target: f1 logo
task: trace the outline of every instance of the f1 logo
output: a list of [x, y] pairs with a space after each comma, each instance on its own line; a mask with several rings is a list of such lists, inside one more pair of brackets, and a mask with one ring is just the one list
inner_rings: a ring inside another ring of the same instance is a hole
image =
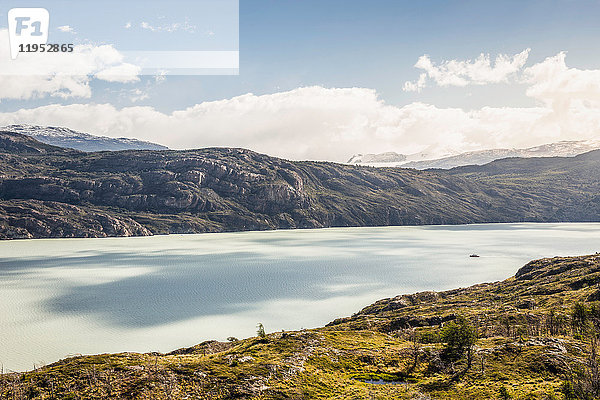
[[12, 8], [8, 13], [9, 36], [11, 51], [11, 57], [13, 60], [17, 58], [21, 45], [34, 44], [46, 44], [48, 40], [49, 22], [49, 11], [43, 8]]

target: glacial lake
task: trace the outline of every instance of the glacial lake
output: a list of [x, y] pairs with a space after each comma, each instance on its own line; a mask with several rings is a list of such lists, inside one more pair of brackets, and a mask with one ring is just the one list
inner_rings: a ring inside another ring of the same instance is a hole
[[[166, 352], [212, 339], [224, 340], [229, 336], [242, 338], [254, 335], [258, 321], [263, 323], [267, 331], [292, 330], [321, 326], [338, 317], [348, 316], [379, 299], [422, 290], [443, 290], [507, 278], [533, 258], [590, 254], [600, 251], [600, 223], [566, 224], [499, 224], [448, 226], [347, 228], [96, 239], [65, 239], [0, 241], [0, 362], [5, 370], [19, 371], [54, 362], [69, 355], [130, 351], [141, 352]], [[478, 253], [480, 258], [469, 258], [470, 253]]]

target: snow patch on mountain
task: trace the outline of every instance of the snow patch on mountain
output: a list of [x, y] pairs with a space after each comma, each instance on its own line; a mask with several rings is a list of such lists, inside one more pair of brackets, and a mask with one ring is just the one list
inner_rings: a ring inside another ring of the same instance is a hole
[[536, 146], [534, 147], [522, 149], [493, 149], [467, 152], [440, 158], [430, 158], [426, 154], [420, 153], [404, 156], [404, 160], [387, 160], [386, 155], [395, 153], [369, 154], [367, 158], [360, 154], [353, 156], [348, 162], [349, 164], [366, 165], [377, 167], [398, 167], [419, 169], [421, 170], [434, 168], [441, 169], [449, 169], [460, 166], [471, 165], [483, 165], [498, 159], [513, 157], [527, 158], [538, 157], [571, 157], [588, 152], [593, 150], [600, 149], [600, 140], [588, 140], [584, 141], [564, 141]]
[[386, 152], [379, 154], [357, 154], [350, 158], [350, 160], [346, 163], [353, 164], [361, 164], [384, 163], [388, 163], [403, 162], [407, 159], [405, 155], [394, 152]]
[[107, 151], [134, 150], [168, 150], [166, 146], [130, 138], [113, 138], [88, 134], [61, 127], [47, 127], [31, 125], [8, 125], [10, 126], [0, 127], [0, 131], [12, 132], [29, 136], [43, 143], [55, 146], [74, 149], [86, 152]]

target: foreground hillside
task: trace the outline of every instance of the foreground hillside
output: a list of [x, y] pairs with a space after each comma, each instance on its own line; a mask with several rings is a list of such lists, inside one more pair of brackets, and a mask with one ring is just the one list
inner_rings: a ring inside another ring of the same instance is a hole
[[598, 342], [600, 331], [600, 255], [579, 257], [543, 259], [531, 262], [519, 270], [515, 276], [504, 281], [442, 292], [424, 292], [381, 300], [350, 317], [337, 320], [322, 328], [292, 332], [273, 333], [243, 340], [231, 339], [228, 343], [208, 342], [167, 354], [120, 354], [73, 357], [27, 373], [0, 376], [0, 398], [22, 399], [64, 398], [81, 399], [104, 398], [160, 399], [471, 399], [593, 399], [600, 397]]
[[18, 133], [0, 132], [0, 238], [93, 237], [322, 227], [480, 223], [491, 222], [549, 222], [600, 221], [600, 150], [572, 158], [520, 159], [501, 160], [481, 167], [465, 167], [447, 171], [420, 171], [396, 168], [373, 168], [318, 162], [292, 162], [241, 149], [217, 148], [183, 151], [127, 151], [87, 153], [50, 146]]

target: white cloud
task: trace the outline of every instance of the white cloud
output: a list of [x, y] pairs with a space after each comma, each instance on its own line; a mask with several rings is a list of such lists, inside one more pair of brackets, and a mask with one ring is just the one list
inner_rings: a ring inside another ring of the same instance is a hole
[[415, 82], [407, 81], [404, 83], [403, 90], [409, 92], [419, 92], [426, 86], [427, 74], [425, 73], [421, 73], [418, 80]]
[[156, 74], [154, 76], [154, 80], [156, 84], [161, 84], [165, 82], [166, 80], [167, 75], [168, 71], [166, 70], [161, 70]]
[[524, 82], [530, 85], [526, 91], [527, 95], [539, 100], [544, 104], [557, 110], [567, 110], [575, 103], [584, 103], [578, 105], [598, 108], [600, 99], [600, 70], [582, 70], [574, 68], [568, 68], [565, 61], [566, 53], [562, 52], [555, 56], [547, 58], [542, 62], [525, 69], [524, 74]]
[[135, 82], [139, 80], [138, 75], [140, 71], [140, 67], [136, 66], [132, 64], [125, 63], [121, 63], [116, 65], [107, 67], [101, 70], [94, 75], [95, 78], [109, 82], [120, 82], [122, 83]]
[[[20, 54], [16, 60], [11, 60], [7, 29], [0, 29], [0, 99], [27, 99], [38, 98], [47, 96], [63, 98], [79, 97], [88, 99], [91, 95], [90, 82], [92, 78], [113, 82], [133, 82], [139, 80], [138, 75], [142, 71], [139, 67], [123, 62], [123, 56], [111, 45], [76, 45], [72, 53]], [[39, 62], [42, 56], [44, 62]]]
[[189, 108], [168, 114], [160, 112], [151, 107], [129, 107], [118, 109], [111, 105], [52, 105], [9, 113], [0, 114], [0, 125], [16, 123], [63, 126], [92, 133], [117, 137], [128, 136], [154, 141], [175, 148], [196, 148], [210, 146], [225, 146], [244, 147], [269, 154], [292, 159], [310, 159], [344, 161], [357, 152], [397, 151], [407, 153], [425, 151], [434, 156], [456, 152], [501, 147], [524, 147], [562, 140], [589, 139], [600, 134], [600, 114], [598, 109], [576, 108], [559, 119], [553, 119], [553, 109], [545, 107], [519, 108], [498, 108], [486, 107], [468, 112], [458, 108], [441, 108], [421, 103], [414, 103], [401, 107], [387, 105], [378, 98], [374, 90], [359, 88], [335, 89], [308, 87], [281, 93], [259, 96], [249, 94], [226, 100], [201, 103]]
[[132, 27], [132, 23], [131, 22], [127, 22], [124, 27], [126, 29], [130, 29]]
[[157, 25], [153, 25], [148, 22], [144, 21], [139, 24], [142, 29], [153, 31], [151, 32], [166, 32], [170, 33], [178, 31], [185, 31], [189, 33], [195, 33], [198, 26], [190, 24], [189, 18], [185, 18], [184, 22], [177, 22], [166, 24]]
[[68, 25], [63, 25], [65, 26], [61, 26], [57, 27], [58, 30], [65, 33], [70, 33], [74, 34], [76, 33], [74, 29]]
[[[583, 70], [567, 67], [564, 52], [523, 70], [521, 81], [528, 85], [525, 93], [539, 101], [539, 106], [526, 108], [508, 107], [485, 107], [469, 111], [458, 108], [442, 108], [417, 102], [400, 107], [385, 104], [374, 90], [362, 88], [333, 89], [320, 87], [304, 87], [285, 92], [263, 95], [248, 94], [225, 100], [202, 103], [170, 113], [163, 113], [151, 107], [129, 107], [118, 109], [109, 104], [50, 105], [0, 114], [0, 126], [15, 123], [64, 126], [91, 133], [116, 137], [127, 136], [154, 141], [175, 148], [196, 148], [210, 146], [244, 147], [272, 155], [293, 159], [345, 161], [355, 153], [374, 153], [393, 151], [409, 154], [424, 151], [434, 156], [465, 151], [504, 147], [527, 147], [556, 141], [594, 139], [600, 136], [600, 70]], [[68, 77], [73, 81], [47, 82], [56, 86], [84, 93], [90, 88], [75, 77]], [[114, 54], [107, 49], [96, 48], [97, 57], [110, 66], [119, 61], [118, 53]], [[20, 80], [14, 80], [2, 82], [1, 91], [34, 90]], [[124, 93], [131, 101], [146, 99], [147, 93], [141, 90]], [[57, 89], [49, 86], [45, 91], [50, 92]], [[100, 63], [101, 70], [109, 68]]]
[[424, 55], [420, 57], [415, 65], [416, 68], [426, 71], [421, 74], [418, 81], [414, 82], [408, 81], [404, 83], [404, 91], [419, 91], [426, 86], [427, 78], [434, 81], [438, 86], [466, 86], [471, 84], [478, 85], [493, 83], [508, 82], [509, 78], [513, 76], [523, 68], [529, 56], [530, 48], [512, 56], [502, 54], [498, 55], [492, 64], [490, 55], [482, 53], [477, 59], [464, 61], [454, 60], [445, 61], [438, 65], [434, 64], [428, 55]]
[[129, 97], [130, 101], [134, 103], [140, 101], [148, 99], [150, 97], [147, 91], [141, 90], [143, 89], [135, 88], [137, 89], [132, 89], [129, 93]]

